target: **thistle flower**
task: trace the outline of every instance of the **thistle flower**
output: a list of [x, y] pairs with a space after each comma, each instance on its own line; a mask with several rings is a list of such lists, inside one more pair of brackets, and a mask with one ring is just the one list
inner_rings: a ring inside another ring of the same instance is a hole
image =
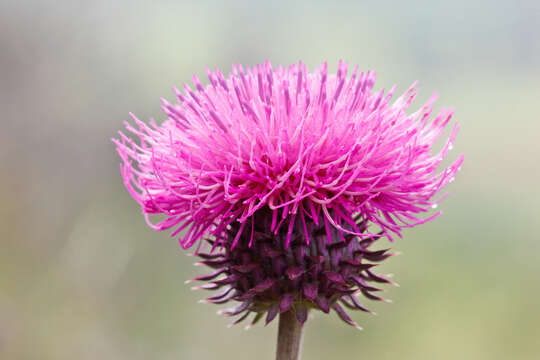
[[[432, 155], [432, 146], [441, 137], [454, 111], [445, 108], [431, 118], [433, 96], [416, 112], [407, 115], [406, 110], [417, 94], [415, 84], [396, 100], [391, 102], [395, 86], [387, 93], [373, 91], [375, 72], [359, 72], [356, 66], [349, 77], [347, 64], [340, 62], [336, 74], [328, 74], [326, 62], [310, 74], [303, 63], [275, 69], [268, 62], [245, 70], [241, 65], [233, 66], [230, 76], [207, 70], [209, 82], [205, 87], [194, 75], [195, 90], [186, 84], [183, 92], [174, 88], [179, 101], [173, 105], [164, 100], [162, 108], [168, 118], [161, 124], [143, 122], [133, 116], [135, 125], [126, 122], [126, 129], [141, 140], [137, 143], [122, 132], [115, 142], [123, 163], [121, 170], [126, 188], [141, 207], [149, 226], [156, 230], [171, 230], [184, 249], [194, 247], [203, 264], [215, 270], [211, 274], [194, 278], [207, 283], [197, 288], [222, 290], [205, 300], [212, 303], [234, 302], [237, 306], [223, 312], [241, 321], [254, 314], [251, 325], [264, 318], [267, 324], [279, 313], [292, 311], [300, 323], [306, 322], [308, 309], [333, 310], [347, 323], [357, 326], [343, 308], [369, 311], [358, 298], [359, 293], [369, 300], [386, 300], [377, 295], [376, 283], [392, 283], [387, 277], [375, 274], [372, 267], [393, 254], [386, 250], [370, 250], [371, 246], [382, 238], [401, 237], [403, 229], [429, 221], [440, 215], [440, 211], [427, 216], [445, 195], [435, 197], [453, 179], [463, 160], [461, 155], [451, 166], [439, 171], [439, 166], [452, 146], [458, 128], [456, 123], [442, 150]], [[156, 224], [149, 222], [152, 214], [164, 215], [164, 219]]]

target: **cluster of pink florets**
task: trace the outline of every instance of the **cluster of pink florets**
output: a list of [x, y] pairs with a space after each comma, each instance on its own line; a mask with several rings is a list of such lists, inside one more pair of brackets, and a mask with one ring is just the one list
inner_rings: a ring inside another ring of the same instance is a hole
[[[274, 70], [268, 62], [245, 70], [239, 64], [227, 78], [218, 70], [208, 71], [209, 84], [205, 86], [194, 76], [195, 91], [186, 84], [183, 93], [175, 89], [179, 102], [171, 105], [163, 99], [163, 109], [169, 118], [160, 125], [151, 122], [147, 125], [133, 116], [136, 125], [126, 124], [128, 131], [140, 138], [138, 143], [122, 133], [116, 142], [118, 151], [123, 160], [121, 170], [127, 190], [140, 204], [150, 226], [157, 230], [174, 229], [171, 236], [179, 236], [180, 244], [187, 249], [206, 236], [224, 240], [232, 222], [240, 222], [237, 239], [261, 208], [266, 207], [273, 213], [269, 232], [276, 233], [281, 226], [288, 226], [288, 242], [297, 216], [304, 222], [323, 220], [328, 233], [331, 227], [362, 238], [374, 235], [357, 229], [358, 219], [377, 226], [390, 240], [404, 228], [419, 224], [438, 216], [439, 212], [427, 217], [418, 216], [434, 208], [443, 196], [435, 199], [436, 193], [453, 179], [463, 160], [462, 155], [446, 169], [437, 171], [457, 134], [457, 123], [441, 151], [432, 155], [432, 147], [442, 134], [452, 115], [452, 110], [443, 110], [431, 118], [433, 95], [419, 111], [407, 115], [406, 110], [417, 94], [414, 85], [396, 100], [391, 101], [395, 86], [387, 93], [373, 91], [375, 72], [358, 72], [356, 66], [349, 77], [346, 64], [339, 62], [337, 74], [328, 74], [326, 63], [310, 74], [302, 63]], [[155, 225], [149, 221], [148, 214], [163, 214], [166, 218]]]

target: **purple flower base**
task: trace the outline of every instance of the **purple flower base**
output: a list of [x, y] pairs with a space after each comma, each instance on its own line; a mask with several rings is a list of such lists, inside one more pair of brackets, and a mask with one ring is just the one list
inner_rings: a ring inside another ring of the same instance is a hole
[[[278, 314], [293, 309], [298, 320], [303, 324], [307, 319], [308, 309], [318, 309], [328, 314], [333, 309], [343, 321], [355, 327], [359, 327], [346, 313], [345, 308], [372, 312], [359, 302], [356, 295], [361, 294], [369, 300], [389, 301], [374, 294], [381, 290], [374, 286], [379, 283], [392, 283], [386, 277], [374, 274], [373, 268], [376, 264], [393, 255], [386, 250], [369, 250], [379, 237], [360, 238], [349, 234], [344, 234], [333, 228], [325, 229], [322, 214], [317, 222], [311, 221], [306, 222], [306, 227], [310, 236], [309, 242], [300, 220], [296, 221], [289, 246], [287, 246], [287, 229], [282, 228], [275, 234], [270, 230], [272, 212], [268, 209], [261, 209], [258, 222], [249, 224], [249, 228], [253, 227], [253, 238], [250, 231], [244, 229], [234, 248], [232, 246], [240, 225], [235, 223], [228, 231], [230, 235], [225, 243], [219, 245], [210, 239], [211, 250], [207, 253], [199, 252], [198, 256], [203, 259], [200, 263], [216, 270], [210, 274], [197, 277], [192, 280], [207, 281], [207, 284], [195, 288], [199, 289], [220, 290], [219, 294], [206, 298], [206, 302], [218, 304], [237, 301], [239, 306], [220, 312], [236, 318], [232, 324], [239, 323], [255, 313], [250, 325], [256, 324], [266, 313], [266, 324], [272, 321]], [[364, 232], [366, 228], [360, 221], [356, 226]]]

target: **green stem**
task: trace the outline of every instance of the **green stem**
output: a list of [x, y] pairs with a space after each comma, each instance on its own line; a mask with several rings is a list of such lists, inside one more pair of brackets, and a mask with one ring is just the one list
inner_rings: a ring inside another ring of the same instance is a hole
[[279, 315], [279, 324], [276, 356], [276, 360], [300, 360], [300, 353], [303, 331], [303, 325], [297, 319], [293, 310], [292, 309]]

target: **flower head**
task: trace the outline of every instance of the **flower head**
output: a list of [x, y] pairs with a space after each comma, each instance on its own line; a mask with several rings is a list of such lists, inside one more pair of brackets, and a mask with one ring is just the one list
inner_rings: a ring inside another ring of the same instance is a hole
[[[375, 75], [372, 71], [358, 73], [356, 66], [349, 77], [346, 64], [339, 62], [337, 74], [328, 75], [326, 63], [310, 74], [302, 63], [275, 69], [268, 62], [245, 70], [239, 64], [227, 78], [219, 70], [208, 72], [209, 84], [205, 86], [194, 76], [195, 91], [186, 84], [183, 92], [175, 89], [179, 102], [171, 104], [163, 100], [163, 110], [169, 118], [160, 125], [152, 122], [148, 125], [134, 117], [136, 127], [126, 122], [127, 129], [141, 140], [137, 143], [121, 132], [116, 144], [123, 163], [121, 170], [127, 190], [139, 203], [150, 226], [157, 230], [171, 229], [184, 249], [196, 246], [203, 263], [217, 271], [198, 280], [212, 281], [206, 288], [225, 287], [224, 292], [208, 299], [213, 302], [240, 301], [240, 306], [228, 313], [243, 316], [255, 311], [257, 321], [265, 312], [270, 321], [277, 312], [294, 308], [300, 321], [305, 319], [306, 308], [312, 307], [327, 311], [332, 307], [346, 322], [353, 323], [339, 304], [365, 310], [354, 295], [359, 292], [371, 299], [382, 299], [372, 294], [376, 290], [369, 282], [390, 282], [371, 271], [372, 264], [389, 256], [386, 251], [372, 251], [367, 248], [381, 237], [401, 236], [402, 230], [435, 218], [440, 212], [424, 217], [443, 198], [434, 196], [452, 180], [463, 160], [463, 155], [443, 171], [437, 171], [457, 133], [457, 123], [441, 151], [432, 155], [432, 147], [442, 134], [454, 111], [444, 109], [431, 118], [433, 95], [421, 109], [408, 115], [406, 110], [417, 94], [414, 85], [396, 100], [391, 101], [395, 86], [387, 93], [373, 91]], [[155, 225], [149, 221], [149, 214], [163, 214], [166, 218]], [[199, 252], [201, 245], [208, 242], [209, 253]]]

